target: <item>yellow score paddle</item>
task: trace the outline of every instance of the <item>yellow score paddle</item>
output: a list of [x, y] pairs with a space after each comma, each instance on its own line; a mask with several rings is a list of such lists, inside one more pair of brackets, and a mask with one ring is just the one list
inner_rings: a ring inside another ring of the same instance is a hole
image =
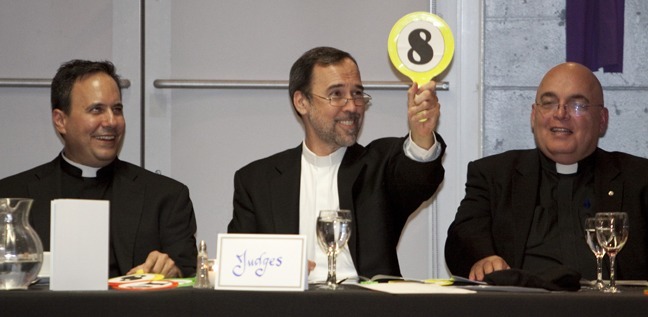
[[[451, 30], [445, 21], [438, 16], [427, 12], [414, 12], [404, 16], [393, 26], [388, 39], [388, 51], [391, 62], [397, 70], [421, 86], [430, 81], [448, 67], [453, 57], [454, 51], [454, 40]], [[421, 123], [428, 119], [421, 119]]]

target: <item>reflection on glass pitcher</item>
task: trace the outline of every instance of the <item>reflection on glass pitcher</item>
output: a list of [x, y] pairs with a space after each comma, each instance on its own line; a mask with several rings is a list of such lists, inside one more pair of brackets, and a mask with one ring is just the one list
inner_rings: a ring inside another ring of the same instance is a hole
[[35, 280], [42, 264], [43, 254], [42, 242], [37, 234], [29, 224], [29, 213], [33, 200], [20, 198], [0, 198], [0, 290], [23, 289], [27, 289], [31, 282]]

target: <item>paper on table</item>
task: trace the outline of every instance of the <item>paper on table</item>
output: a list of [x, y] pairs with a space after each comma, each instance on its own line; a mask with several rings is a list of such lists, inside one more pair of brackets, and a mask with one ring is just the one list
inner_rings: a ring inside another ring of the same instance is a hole
[[433, 284], [428, 284], [404, 282], [398, 282], [396, 283], [388, 283], [366, 284], [360, 284], [359, 286], [369, 289], [393, 294], [470, 294], [475, 293], [475, 291], [448, 286], [441, 286]]
[[[615, 284], [622, 286], [648, 286], [648, 281], [644, 280], [618, 280], [614, 282], [617, 283]], [[608, 279], [604, 282], [609, 283]]]
[[441, 286], [448, 286], [453, 284], [453, 279], [422, 279], [424, 280], [417, 279], [407, 278], [399, 276], [385, 275], [380, 274], [372, 277], [373, 278], [368, 278], [361, 276], [359, 277], [361, 281], [360, 283], [365, 284], [370, 284], [382, 282], [409, 282], [418, 283], [435, 284]]
[[[620, 286], [648, 286], [648, 281], [646, 280], [616, 280], [615, 283]], [[581, 285], [589, 286], [593, 286], [596, 282], [596, 280], [592, 280], [592, 281], [584, 279], [581, 280]], [[604, 283], [607, 284], [609, 283], [609, 280], [603, 280]]]
[[483, 291], [505, 292], [528, 293], [546, 293], [551, 291], [541, 288], [524, 287], [516, 286], [511, 286], [489, 285], [467, 285], [463, 286], [458, 286], [456, 287], [468, 290]]

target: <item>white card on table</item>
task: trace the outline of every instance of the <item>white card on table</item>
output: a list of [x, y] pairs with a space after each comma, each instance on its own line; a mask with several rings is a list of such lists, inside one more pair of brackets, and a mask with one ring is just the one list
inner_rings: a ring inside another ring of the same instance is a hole
[[217, 248], [218, 270], [215, 289], [266, 291], [302, 291], [308, 288], [308, 275], [306, 253], [306, 237], [302, 235], [253, 234], [219, 234]]
[[51, 202], [51, 218], [50, 249], [51, 253], [50, 290], [108, 290], [109, 242], [109, 201], [100, 200], [58, 199]]

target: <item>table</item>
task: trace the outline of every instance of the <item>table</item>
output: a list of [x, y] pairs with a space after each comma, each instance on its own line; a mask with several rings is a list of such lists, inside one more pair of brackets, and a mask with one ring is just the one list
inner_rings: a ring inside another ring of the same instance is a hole
[[353, 286], [341, 291], [310, 290], [303, 292], [266, 292], [220, 291], [207, 289], [180, 288], [171, 290], [149, 291], [50, 291], [45, 287], [21, 291], [0, 291], [0, 315], [5, 316], [224, 316], [353, 316], [547, 316], [553, 317], [566, 316], [648, 316], [648, 296], [643, 295], [643, 288], [624, 288], [622, 294], [606, 294], [593, 291], [542, 293], [480, 292], [474, 294], [395, 295], [371, 291]]

